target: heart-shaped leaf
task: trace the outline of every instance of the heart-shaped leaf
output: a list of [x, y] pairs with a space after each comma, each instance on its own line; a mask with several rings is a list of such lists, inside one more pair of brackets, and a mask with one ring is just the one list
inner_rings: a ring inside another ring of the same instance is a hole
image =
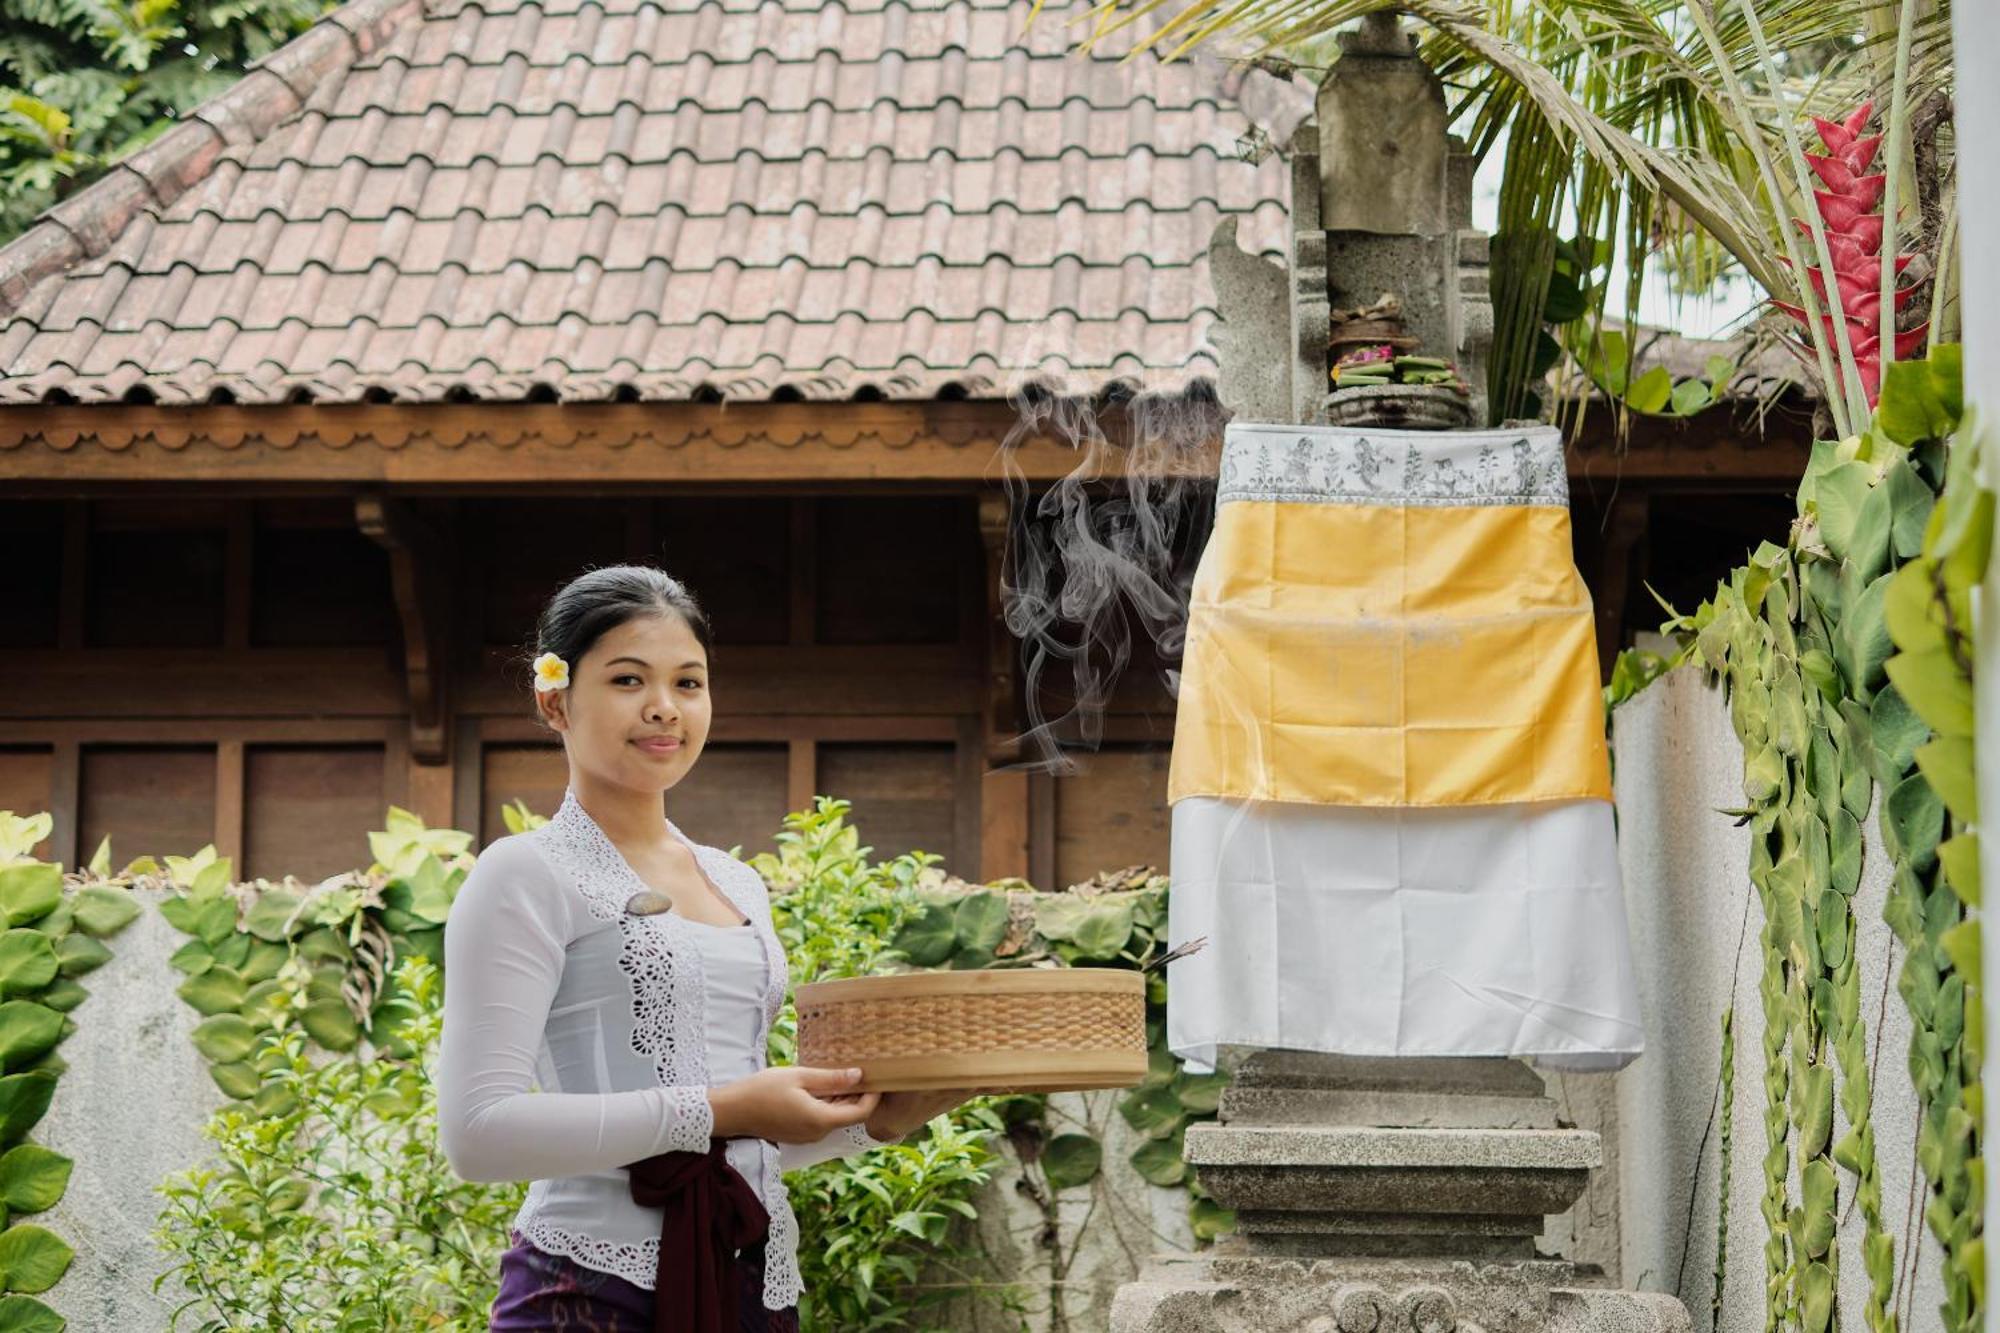
[[63, 1035], [64, 1016], [55, 1010], [30, 1001], [15, 1000], [0, 1004], [0, 1067], [13, 1071], [53, 1048]]
[[62, 903], [60, 866], [44, 863], [22, 863], [0, 867], [0, 912], [4, 912], [7, 925], [21, 925], [45, 916]]
[[64, 937], [56, 946], [60, 974], [66, 977], [76, 977], [94, 970], [111, 959], [112, 953], [103, 943], [87, 935], [74, 933]]
[[0, 1329], [8, 1333], [63, 1333], [67, 1323], [63, 1317], [32, 1297], [18, 1294], [0, 1295]]
[[139, 907], [129, 890], [93, 885], [78, 891], [71, 903], [74, 926], [92, 936], [108, 936], [120, 930], [139, 914]]
[[33, 928], [16, 928], [0, 933], [0, 994], [12, 995], [38, 990], [55, 979], [59, 964], [55, 946], [41, 931]]
[[74, 1250], [53, 1232], [31, 1223], [20, 1223], [0, 1233], [0, 1285], [9, 1291], [30, 1293], [46, 1291], [60, 1279], [74, 1257]]
[[1101, 1146], [1095, 1138], [1081, 1133], [1066, 1133], [1053, 1136], [1044, 1147], [1041, 1162], [1051, 1187], [1058, 1190], [1086, 1183], [1098, 1173], [1101, 1163]]
[[206, 1058], [216, 1063], [229, 1063], [245, 1059], [254, 1047], [260, 1029], [237, 1013], [217, 1013], [197, 1025], [192, 1034], [193, 1041]]
[[69, 1158], [36, 1144], [23, 1142], [0, 1156], [0, 1199], [12, 1212], [29, 1213], [44, 1211], [63, 1197], [73, 1165]]
[[241, 977], [232, 970], [218, 964], [205, 972], [190, 978], [178, 988], [177, 994], [198, 1011], [207, 1016], [237, 1010], [246, 997], [247, 989]]
[[44, 1071], [36, 1071], [0, 1077], [0, 1142], [12, 1142], [24, 1136], [45, 1114], [57, 1082], [56, 1074]]

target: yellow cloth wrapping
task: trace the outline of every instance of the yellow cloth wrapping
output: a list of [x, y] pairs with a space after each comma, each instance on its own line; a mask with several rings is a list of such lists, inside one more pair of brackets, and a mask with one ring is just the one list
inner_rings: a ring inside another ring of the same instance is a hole
[[[1611, 798], [1591, 599], [1573, 564], [1560, 446], [1549, 433], [1462, 433], [1409, 443], [1410, 432], [1377, 433], [1373, 444], [1364, 433], [1232, 427], [1216, 523], [1194, 582], [1169, 780], [1169, 802], [1196, 795], [1351, 805], [1437, 806], [1586, 798]], [[1328, 476], [1374, 451], [1379, 489], [1343, 488]]]
[[1563, 1069], [1616, 1069], [1644, 1046], [1624, 917], [1590, 599], [1573, 565], [1561, 442], [1556, 431], [1391, 432], [1230, 424], [1222, 459], [1217, 520], [1194, 580], [1169, 781], [1172, 827], [1168, 946], [1207, 945], [1168, 964], [1167, 1046], [1193, 1070], [1215, 1068], [1224, 1046], [1403, 1056], [1520, 1056]]

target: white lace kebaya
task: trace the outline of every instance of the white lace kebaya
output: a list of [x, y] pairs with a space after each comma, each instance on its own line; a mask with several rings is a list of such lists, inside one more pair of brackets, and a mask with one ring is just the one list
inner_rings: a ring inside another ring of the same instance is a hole
[[[460, 888], [446, 927], [444, 1020], [437, 1079], [440, 1146], [455, 1171], [469, 1181], [532, 1180], [514, 1225], [533, 1246], [650, 1289], [655, 1285], [663, 1211], [633, 1202], [624, 1165], [667, 1151], [708, 1151], [713, 1123], [707, 1049], [748, 1050], [762, 1068], [769, 1027], [782, 1005], [788, 979], [782, 946], [774, 932], [767, 887], [756, 870], [719, 849], [695, 843], [669, 821], [669, 829], [692, 849], [706, 878], [742, 916], [762, 944], [762, 1002], [755, 1033], [709, 1034], [705, 953], [696, 932], [718, 930], [673, 912], [634, 916], [623, 909], [630, 896], [648, 886], [569, 790], [555, 816], [540, 828], [501, 838], [482, 853]], [[767, 1212], [764, 1305], [776, 1311], [795, 1304], [801, 1294], [796, 1223], [781, 1173], [884, 1144], [853, 1124], [810, 1143], [732, 1140], [727, 1156], [761, 1194]]]

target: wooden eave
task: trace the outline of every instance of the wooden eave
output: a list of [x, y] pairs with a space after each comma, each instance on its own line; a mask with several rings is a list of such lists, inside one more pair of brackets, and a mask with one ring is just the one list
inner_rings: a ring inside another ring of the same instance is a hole
[[[913, 484], [977, 489], [1003, 481], [1002, 447], [1024, 482], [1046, 483], [1070, 476], [1089, 460], [1069, 442], [1041, 432], [1013, 439], [1018, 413], [1007, 401], [926, 402], [310, 404], [275, 406], [50, 405], [0, 408], [0, 483], [17, 495], [139, 486], [394, 488], [415, 493], [478, 493], [659, 484], [823, 490], [854, 486]], [[1811, 436], [1796, 417], [1777, 415], [1764, 422], [1639, 420], [1621, 449], [1608, 412], [1597, 412], [1568, 453], [1572, 483], [1585, 488], [1632, 484], [1695, 489], [1790, 489], [1804, 470]], [[1114, 407], [1096, 417], [1106, 441], [1099, 475], [1118, 475], [1127, 463], [1128, 415]], [[1221, 435], [1220, 418], [1170, 464], [1189, 475], [1215, 475]]]

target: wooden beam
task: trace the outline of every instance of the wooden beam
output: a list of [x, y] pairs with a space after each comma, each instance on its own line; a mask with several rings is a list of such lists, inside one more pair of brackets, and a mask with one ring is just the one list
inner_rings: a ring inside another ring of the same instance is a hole
[[[1018, 421], [1015, 409], [1005, 401], [914, 402], [345, 404], [261, 406], [44, 405], [0, 408], [0, 481], [311, 482], [464, 488], [469, 478], [489, 481], [499, 491], [541, 490], [553, 483], [601, 484], [623, 488], [651, 482], [924, 481], [984, 485], [1003, 446], [1028, 480], [1052, 481], [1070, 474], [1085, 458], [1069, 440], [1037, 434], [1006, 444]], [[1209, 445], [1188, 451], [1178, 462], [1149, 461], [1149, 466], [1214, 474], [1221, 424], [1217, 417]], [[1097, 418], [1100, 431], [1113, 443], [1129, 436], [1129, 415], [1116, 407]], [[1126, 455], [1117, 449], [1108, 459], [1113, 473]]]
[[818, 783], [816, 741], [811, 737], [795, 736], [788, 739], [787, 810], [793, 812], [810, 809], [813, 805]]
[[1650, 510], [1649, 498], [1643, 490], [1621, 491], [1613, 502], [1598, 544], [1592, 597], [1601, 677], [1606, 679], [1621, 647], [1633, 553], [1645, 538]]
[[245, 744], [239, 739], [219, 741], [216, 748], [215, 844], [218, 856], [232, 860], [235, 874], [239, 878], [245, 874], [245, 769], [246, 765]]
[[449, 542], [399, 500], [372, 491], [356, 497], [356, 516], [362, 531], [390, 553], [393, 594], [402, 631], [412, 754], [419, 763], [442, 763], [446, 761], [449, 702], [450, 562]]
[[978, 521], [984, 561], [985, 693], [983, 750], [988, 764], [1005, 764], [1019, 758], [1020, 725], [1015, 668], [1020, 645], [1005, 624], [1002, 582], [1009, 532], [1009, 495], [989, 491], [978, 496]]
[[[57, 734], [48, 738], [53, 740], [50, 777], [50, 808], [52, 828], [48, 854], [50, 860], [72, 870], [78, 867], [80, 857], [87, 857], [95, 848], [80, 853], [81, 787], [80, 757], [81, 741], [71, 726], [63, 725]], [[34, 736], [18, 736], [20, 740], [34, 741]], [[17, 736], [16, 729], [10, 728], [10, 736]]]

